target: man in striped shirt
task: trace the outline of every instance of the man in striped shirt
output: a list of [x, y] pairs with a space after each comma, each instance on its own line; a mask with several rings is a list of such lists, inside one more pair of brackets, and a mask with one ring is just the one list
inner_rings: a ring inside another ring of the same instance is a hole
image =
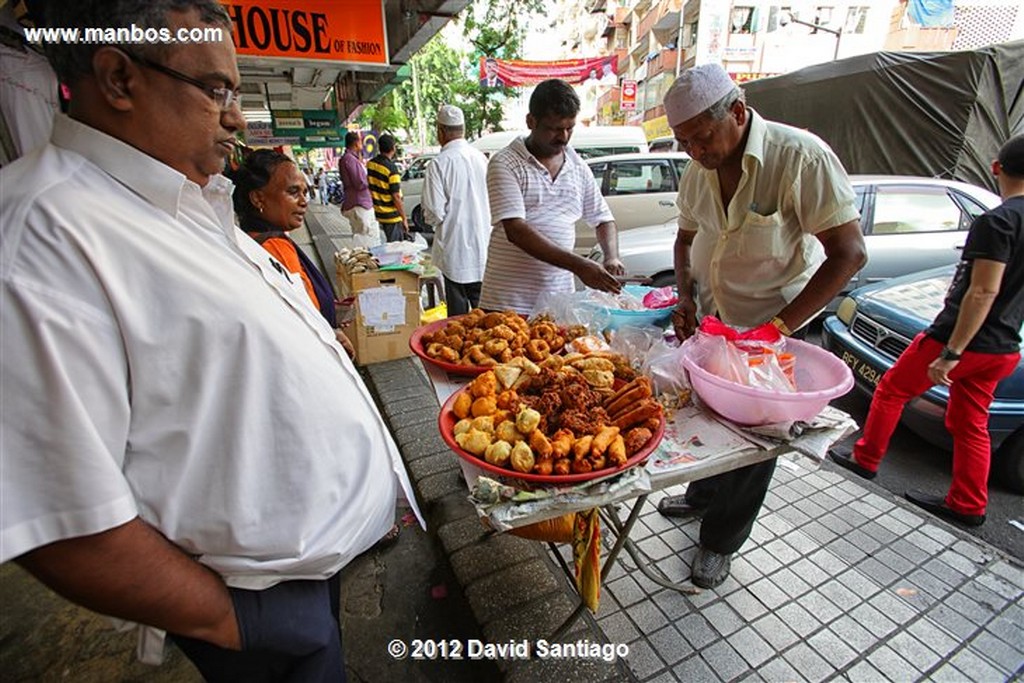
[[[611, 211], [601, 195], [591, 171], [574, 150], [568, 146], [581, 104], [572, 87], [563, 81], [552, 79], [539, 84], [531, 97], [526, 121], [531, 133], [524, 138], [518, 138], [492, 156], [488, 167], [487, 182], [493, 229], [491, 233], [479, 307], [491, 310], [511, 309], [524, 314], [531, 314], [539, 298], [544, 292], [573, 292], [575, 275], [589, 288], [616, 293], [622, 288], [615, 276], [625, 274], [625, 269], [618, 257], [617, 230]], [[604, 256], [603, 265], [574, 253], [576, 221], [581, 218], [594, 228]]]
[[399, 171], [393, 160], [396, 150], [395, 138], [388, 134], [382, 134], [378, 140], [379, 154], [369, 161], [366, 167], [374, 211], [377, 221], [385, 232], [388, 241], [401, 241], [409, 236], [408, 223], [402, 200], [400, 183], [401, 179]]

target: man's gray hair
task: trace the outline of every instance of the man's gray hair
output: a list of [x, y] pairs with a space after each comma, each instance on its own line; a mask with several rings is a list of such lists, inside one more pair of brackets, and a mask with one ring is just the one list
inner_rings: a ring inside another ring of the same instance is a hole
[[733, 104], [738, 101], [745, 102], [745, 94], [743, 90], [737, 86], [725, 96], [706, 110], [705, 115], [712, 119], [717, 121], [726, 118]]
[[[62, 0], [58, 2], [49, 2], [46, 11], [46, 25], [55, 28], [129, 28], [133, 26], [143, 30], [169, 28], [168, 13], [197, 10], [201, 21], [207, 24], [224, 26], [226, 33], [230, 33], [231, 21], [225, 9], [215, 0]], [[62, 41], [47, 43], [43, 48], [60, 81], [70, 85], [79, 78], [92, 73], [92, 57], [104, 43], [66, 43]], [[122, 45], [134, 54], [158, 61], [176, 46], [172, 43], [108, 43], [112, 45]]]

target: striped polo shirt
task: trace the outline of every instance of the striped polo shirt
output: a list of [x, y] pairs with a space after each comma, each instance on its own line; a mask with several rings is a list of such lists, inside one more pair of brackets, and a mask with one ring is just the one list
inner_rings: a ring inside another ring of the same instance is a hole
[[397, 167], [393, 161], [381, 153], [369, 161], [366, 167], [370, 192], [377, 221], [383, 224], [392, 224], [401, 222], [402, 218], [395, 204], [394, 197], [400, 194], [401, 188], [400, 184], [401, 178]]
[[544, 292], [574, 292], [574, 275], [570, 272], [534, 258], [509, 242], [500, 221], [521, 217], [535, 230], [563, 249], [570, 251], [575, 247], [575, 222], [582, 217], [591, 228], [614, 219], [589, 168], [572, 148], [566, 148], [564, 164], [554, 180], [543, 165], [526, 148], [522, 136], [492, 156], [488, 165], [487, 182], [493, 229], [491, 233], [480, 301], [480, 308], [496, 310], [510, 309], [529, 315]]

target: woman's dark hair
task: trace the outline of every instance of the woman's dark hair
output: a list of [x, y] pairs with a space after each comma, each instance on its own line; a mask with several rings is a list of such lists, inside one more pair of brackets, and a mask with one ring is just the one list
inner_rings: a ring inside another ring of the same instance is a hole
[[267, 185], [276, 169], [283, 163], [295, 163], [292, 159], [278, 151], [267, 149], [258, 149], [247, 155], [240, 166], [229, 175], [235, 185], [233, 196], [233, 204], [241, 226], [243, 230], [261, 215], [259, 210], [253, 205], [249, 195], [252, 191], [261, 189]]
[[569, 84], [559, 79], [549, 79], [537, 85], [529, 101], [529, 112], [536, 120], [552, 115], [562, 118], [576, 117], [580, 109], [580, 99]]

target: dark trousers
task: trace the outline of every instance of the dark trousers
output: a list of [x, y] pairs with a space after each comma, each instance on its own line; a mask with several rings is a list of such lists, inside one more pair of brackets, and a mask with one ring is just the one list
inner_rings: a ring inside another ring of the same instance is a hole
[[197, 668], [205, 680], [214, 683], [234, 683], [240, 681], [250, 683], [345, 683], [346, 679], [342, 650], [340, 626], [340, 573], [328, 580], [286, 582], [262, 591], [230, 589], [242, 635], [243, 649], [238, 651], [224, 649], [205, 641], [169, 634], [175, 643]]
[[378, 220], [380, 227], [384, 230], [387, 242], [392, 242], [403, 241], [405, 238], [405, 231], [401, 222], [385, 223]]
[[776, 459], [769, 460], [689, 483], [685, 497], [687, 502], [696, 507], [706, 507], [700, 530], [700, 545], [713, 552], [728, 555], [737, 551], [748, 538], [764, 500], [774, 472]]
[[457, 283], [444, 276], [445, 296], [448, 315], [452, 316], [465, 314], [478, 306], [482, 282]]

